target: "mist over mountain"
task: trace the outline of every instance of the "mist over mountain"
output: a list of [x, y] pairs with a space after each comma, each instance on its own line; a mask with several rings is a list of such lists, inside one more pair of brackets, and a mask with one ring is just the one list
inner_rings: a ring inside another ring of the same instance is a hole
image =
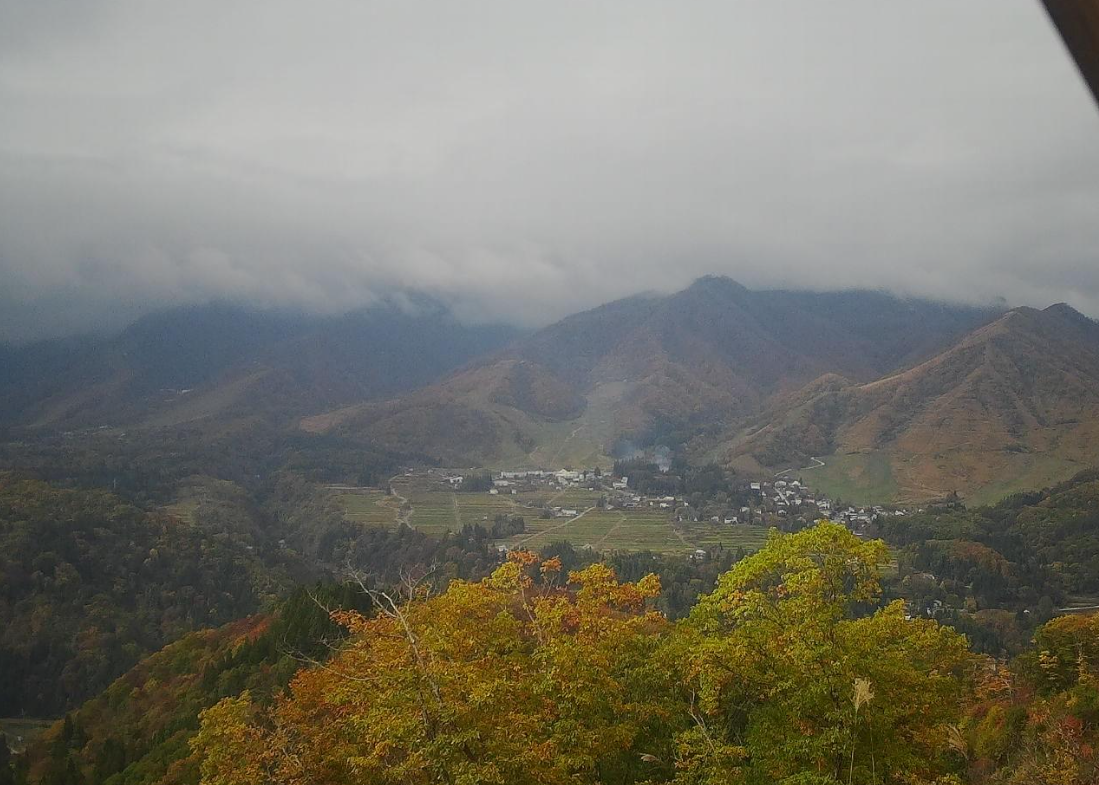
[[76, 338], [5, 349], [0, 356], [1, 422], [25, 435], [101, 427], [141, 431], [263, 423], [274, 432], [330, 436], [411, 459], [452, 465], [527, 466], [590, 465], [655, 447], [696, 462], [714, 460], [758, 477], [825, 459], [816, 478], [835, 490], [882, 500], [917, 500], [957, 491], [983, 499], [1065, 478], [1099, 458], [1099, 365], [1097, 324], [1063, 303], [1043, 310], [980, 308], [857, 290], [834, 292], [750, 289], [726, 277], [708, 276], [672, 295], [646, 294], [617, 300], [528, 334], [506, 325], [466, 325], [438, 301], [418, 294], [339, 316], [320, 317], [220, 304], [150, 313], [111, 338]]
[[116, 335], [104, 338], [75, 338], [0, 349], [0, 423], [54, 429], [112, 425], [170, 425], [199, 420], [265, 416], [279, 420], [323, 405], [388, 396], [424, 385], [480, 355], [500, 347], [520, 333], [507, 325], [468, 326], [457, 320], [444, 305], [422, 296], [412, 299], [393, 300], [338, 316], [313, 316], [292, 312], [257, 310], [226, 304], [178, 308], [144, 316]]
[[1055, 32], [1035, 0], [974, 0], [937, 7], [703, 2], [688, 9], [641, 1], [626, 18], [618, 8], [565, 3], [531, 11], [502, 0], [486, 0], [477, 10], [320, 2], [307, 14], [286, 0], [245, 1], [229, 14], [218, 2], [195, 0], [166, 20], [140, 3], [123, 0], [73, 10], [49, 0], [0, 6], [0, 104], [7, 108], [0, 138], [0, 339], [52, 337], [117, 323], [153, 308], [223, 299], [329, 313], [362, 307], [393, 288], [428, 291], [464, 314], [536, 327], [637, 291], [675, 292], [706, 272], [728, 275], [755, 289], [882, 288], [919, 296], [1042, 307], [1061, 300], [1098, 317], [1099, 119]]
[[1096, 785], [1099, 781], [1099, 16], [1099, 0], [977, 0], [910, 3], [733, 0], [529, 3], [483, 0], [470, 3], [0, 0], [0, 785]]
[[929, 499], [953, 491], [982, 500], [1061, 480], [1099, 460], [1096, 436], [1099, 419], [1099, 326], [1064, 303], [1044, 309], [982, 309], [854, 291], [834, 293], [750, 290], [726, 278], [706, 277], [675, 295], [634, 297], [571, 316], [438, 383], [389, 401], [358, 404], [303, 419], [304, 430], [364, 440], [450, 464], [531, 465], [581, 464], [644, 447], [671, 449], [695, 461], [715, 460], [756, 476], [808, 466], [819, 457], [828, 465], [813, 477], [847, 496], [885, 501]]

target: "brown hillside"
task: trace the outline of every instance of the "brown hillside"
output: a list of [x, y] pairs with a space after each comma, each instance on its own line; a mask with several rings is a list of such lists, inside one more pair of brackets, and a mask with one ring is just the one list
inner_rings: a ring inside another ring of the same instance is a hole
[[899, 499], [921, 499], [953, 490], [981, 498], [1029, 484], [1042, 484], [1071, 475], [1074, 471], [1099, 459], [1099, 326], [1063, 304], [1041, 311], [1020, 307], [969, 334], [950, 349], [907, 370], [872, 382], [841, 387], [814, 386], [769, 411], [764, 427], [743, 431], [730, 441], [730, 460], [751, 459], [764, 466], [801, 465], [810, 456], [873, 454], [888, 461]]
[[[623, 438], [644, 444], [658, 438], [683, 440], [702, 433], [717, 433], [759, 413], [777, 397], [792, 394], [817, 377], [830, 373], [865, 382], [934, 351], [997, 314], [987, 310], [900, 299], [873, 292], [821, 293], [749, 290], [728, 279], [709, 277], [674, 295], [627, 298], [565, 319], [517, 342], [503, 353], [419, 391], [381, 403], [359, 405], [304, 419], [303, 428], [381, 442], [395, 449], [458, 464], [561, 454], [546, 441], [587, 439], [595, 450], [609, 455]], [[588, 411], [598, 390], [599, 416]]]

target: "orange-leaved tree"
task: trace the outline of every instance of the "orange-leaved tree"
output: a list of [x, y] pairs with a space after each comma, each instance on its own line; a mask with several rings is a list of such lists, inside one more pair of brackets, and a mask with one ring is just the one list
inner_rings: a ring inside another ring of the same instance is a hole
[[381, 783], [441, 784], [676, 783], [683, 785], [846, 785], [946, 783], [965, 771], [965, 748], [958, 726], [974, 662], [961, 635], [930, 620], [908, 619], [900, 602], [880, 607], [880, 573], [887, 554], [882, 542], [863, 542], [841, 526], [825, 522], [798, 534], [772, 536], [762, 551], [739, 562], [697, 606], [690, 618], [674, 626], [646, 604], [660, 589], [655, 576], [625, 584], [603, 563], [573, 573], [559, 586], [560, 563], [517, 552], [489, 578], [477, 583], [455, 581], [441, 596], [400, 599], [374, 592], [378, 615], [336, 614], [352, 635], [331, 659], [299, 673], [288, 696], [263, 709], [242, 695], [207, 710], [195, 743], [205, 785]]
[[205, 712], [194, 746], [202, 761], [202, 781], [208, 785], [380, 783], [630, 783], [659, 774], [683, 710], [675, 706], [666, 676], [657, 669], [651, 656], [670, 626], [661, 615], [647, 609], [646, 601], [660, 592], [654, 575], [633, 583], [620, 583], [611, 569], [601, 563], [573, 573], [559, 586], [560, 563], [517, 551], [492, 576], [478, 583], [454, 581], [441, 596], [399, 598], [377, 592], [378, 613], [370, 619], [354, 612], [335, 615], [352, 632], [348, 643], [326, 663], [299, 672], [288, 695], [266, 710], [252, 705], [247, 695], [224, 701]]
[[1033, 648], [1019, 657], [1010, 670], [1000, 667], [989, 669], [977, 693], [969, 721], [974, 781], [1007, 785], [1093, 785], [1099, 781], [1099, 614], [1061, 616], [1046, 623], [1035, 632]]

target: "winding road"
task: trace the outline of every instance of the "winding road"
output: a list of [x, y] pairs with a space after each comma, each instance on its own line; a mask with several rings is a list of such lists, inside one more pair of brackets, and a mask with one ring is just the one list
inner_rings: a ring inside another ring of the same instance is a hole
[[[399, 506], [397, 511], [396, 522], [398, 526], [405, 525], [411, 527], [410, 519], [412, 511], [412, 507], [408, 498], [400, 494], [393, 485], [393, 481], [402, 475], [396, 475], [389, 480], [388, 485], [391, 494], [399, 500]], [[406, 510], [405, 504], [409, 505]]]
[[788, 469], [778, 472], [773, 476], [777, 477], [781, 477], [793, 472], [797, 472], [806, 471], [819, 468], [825, 466], [825, 462], [817, 457], [811, 457], [810, 460], [814, 462], [813, 464], [805, 467]]

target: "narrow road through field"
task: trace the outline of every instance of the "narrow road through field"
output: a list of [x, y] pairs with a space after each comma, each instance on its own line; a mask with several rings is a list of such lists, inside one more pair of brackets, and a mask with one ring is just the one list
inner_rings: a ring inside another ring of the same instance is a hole
[[[400, 494], [393, 485], [393, 480], [402, 475], [396, 475], [389, 480], [388, 487], [392, 495], [399, 499], [399, 504], [396, 521], [399, 527], [402, 524], [411, 527], [410, 518], [411, 520], [412, 508], [409, 499]], [[406, 510], [406, 504], [408, 505]]]
[[694, 549], [696, 549], [700, 546], [696, 543], [692, 543], [688, 541], [678, 527], [673, 523], [671, 523], [671, 528], [684, 546]]
[[584, 510], [574, 517], [560, 524], [532, 534], [517, 541], [515, 545], [522, 545], [530, 540], [550, 533], [566, 527], [570, 524], [582, 518], [588, 513], [597, 508], [593, 506]]
[[603, 544], [615, 531], [619, 529], [626, 520], [625, 515], [620, 514], [618, 519], [615, 523], [592, 547], [597, 550], [600, 549]]

